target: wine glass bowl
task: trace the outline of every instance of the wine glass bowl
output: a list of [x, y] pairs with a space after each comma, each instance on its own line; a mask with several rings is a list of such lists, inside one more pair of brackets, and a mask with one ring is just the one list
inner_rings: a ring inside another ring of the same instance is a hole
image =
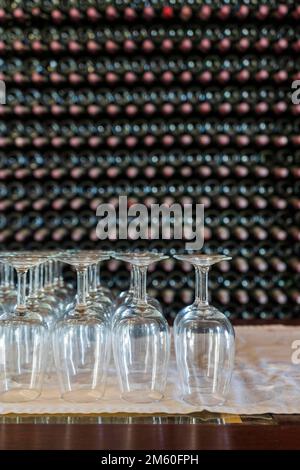
[[77, 403], [84, 403], [93, 402], [101, 399], [104, 394], [108, 360], [108, 338], [109, 330], [105, 327], [104, 323], [95, 316], [77, 314], [73, 312], [73, 314], [59, 321], [55, 328], [53, 338], [55, 363], [61, 390], [61, 395], [64, 400]]
[[0, 401], [7, 402], [24, 402], [36, 399], [41, 393], [43, 378], [47, 355], [47, 330], [43, 322], [38, 314], [28, 312], [24, 312], [24, 316], [6, 314], [0, 320], [0, 336], [2, 363], [0, 367]]

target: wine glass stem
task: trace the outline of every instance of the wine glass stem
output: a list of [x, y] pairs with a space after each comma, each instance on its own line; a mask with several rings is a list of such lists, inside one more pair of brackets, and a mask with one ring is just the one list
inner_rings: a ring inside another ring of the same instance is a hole
[[196, 283], [195, 284], [195, 302], [196, 302], [201, 305], [205, 306], [209, 305], [208, 298], [208, 275], [209, 267], [207, 266], [195, 266]]
[[147, 300], [147, 294], [146, 290], [147, 280], [147, 267], [145, 266], [137, 266], [136, 269], [137, 282], [136, 283], [136, 288], [134, 296], [139, 302], [146, 302]]
[[58, 262], [57, 260], [53, 260], [53, 280], [54, 286], [58, 286], [59, 284], [58, 266]]
[[18, 284], [17, 291], [17, 304], [16, 311], [20, 313], [24, 312], [26, 309], [26, 282], [27, 270], [17, 270], [17, 275], [18, 281], [17, 286]]
[[4, 282], [4, 271], [5, 265], [1, 263], [0, 270], [0, 284], [2, 290], [3, 288], [5, 283]]
[[136, 266], [132, 265], [131, 268], [130, 275], [130, 279], [129, 292], [130, 294], [134, 294], [136, 288], [137, 280], [137, 271]]
[[45, 264], [43, 264], [45, 263], [41, 264], [39, 269], [40, 273], [40, 292], [42, 293], [44, 290], [44, 272]]
[[101, 284], [101, 270], [100, 261], [97, 266], [97, 286], [99, 286], [100, 288]]
[[48, 278], [47, 287], [49, 288], [53, 286], [53, 264], [52, 260], [49, 260], [47, 264], [48, 264]]
[[96, 293], [97, 291], [97, 284], [98, 268], [97, 264], [90, 266], [91, 281], [90, 286], [90, 292], [92, 293]]
[[44, 285], [45, 289], [47, 289], [49, 282], [49, 265], [48, 261], [47, 261], [44, 266]]
[[29, 297], [32, 298], [36, 298], [38, 297], [39, 281], [39, 273], [40, 271], [39, 266], [35, 266], [34, 268], [30, 269], [29, 276]]
[[14, 269], [11, 265], [9, 268], [9, 285], [10, 289], [15, 289], [14, 276]]
[[59, 261], [57, 261], [57, 270], [58, 280], [58, 284], [59, 286], [63, 286], [64, 285], [63, 274], [63, 270], [62, 263]]
[[10, 284], [10, 269], [9, 265], [5, 264], [4, 267], [4, 287], [5, 291], [9, 290]]
[[86, 307], [86, 299], [87, 279], [87, 268], [83, 268], [79, 267], [81, 268], [77, 268], [77, 303], [76, 305], [77, 309], [81, 309]]
[[29, 297], [32, 297], [33, 295], [33, 291], [34, 287], [33, 289], [34, 281], [34, 268], [31, 268], [29, 271], [29, 287], [28, 291]]

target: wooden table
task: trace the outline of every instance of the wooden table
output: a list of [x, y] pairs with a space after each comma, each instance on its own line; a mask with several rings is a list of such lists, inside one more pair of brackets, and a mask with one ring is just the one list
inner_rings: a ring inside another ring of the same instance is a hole
[[86, 422], [89, 418], [82, 417], [75, 422], [54, 422], [50, 419], [48, 423], [28, 422], [24, 423], [8, 422], [0, 424], [0, 450], [108, 450], [151, 450], [241, 450], [252, 449], [283, 450], [300, 449], [300, 416], [268, 416], [264, 419], [252, 417], [244, 422], [212, 423], [198, 422], [184, 423], [172, 422], [173, 418], [169, 418], [169, 423], [151, 424], [137, 422], [120, 424], [118, 418], [110, 418], [116, 422], [108, 423]]
[[[101, 450], [105, 449], [116, 450], [152, 450], [241, 450], [252, 449], [283, 450], [300, 449], [300, 415], [272, 415], [250, 416], [225, 415], [206, 413], [199, 413], [187, 416], [131, 416], [127, 415], [79, 416], [5, 416], [0, 419], [0, 450], [54, 450]], [[298, 320], [289, 324], [299, 324]]]

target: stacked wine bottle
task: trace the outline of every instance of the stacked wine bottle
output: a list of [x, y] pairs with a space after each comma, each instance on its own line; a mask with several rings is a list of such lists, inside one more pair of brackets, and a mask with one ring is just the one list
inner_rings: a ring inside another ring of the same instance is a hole
[[[247, 1], [243, 0], [214, 1], [206, 0], [141, 1], [113, 0], [109, 3], [98, 0], [53, 2], [46, 0], [0, 1], [0, 79], [6, 83], [6, 104], [0, 107], [0, 250], [49, 248], [156, 249], [174, 254], [184, 250], [185, 240], [115, 240], [113, 234], [108, 240], [98, 241], [96, 208], [103, 202], [117, 204], [119, 195], [128, 195], [128, 204], [143, 202], [149, 207], [153, 203], [203, 203], [205, 207], [205, 242], [202, 252], [230, 255], [234, 258], [225, 276], [226, 262], [216, 268], [211, 277], [211, 286], [215, 305], [232, 318], [286, 318], [300, 316], [300, 216], [300, 105], [292, 102], [292, 81], [300, 78], [298, 54], [300, 50], [300, 7], [292, 0]], [[163, 303], [167, 315], [172, 316], [191, 301], [194, 289], [191, 267], [172, 258], [164, 261], [148, 278], [150, 291]], [[128, 275], [123, 264], [111, 259], [101, 274], [111, 289], [122, 290], [127, 287]]]

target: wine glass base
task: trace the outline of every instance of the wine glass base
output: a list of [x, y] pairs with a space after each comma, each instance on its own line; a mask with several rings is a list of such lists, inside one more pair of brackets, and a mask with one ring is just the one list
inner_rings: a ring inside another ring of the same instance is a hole
[[39, 397], [41, 392], [39, 390], [33, 389], [20, 388], [16, 388], [16, 389], [9, 390], [1, 393], [0, 396], [0, 400], [1, 402], [12, 403], [25, 402], [34, 400]]
[[121, 395], [123, 400], [133, 403], [150, 403], [154, 402], [159, 401], [163, 398], [163, 394], [160, 392], [155, 391], [151, 390], [135, 390], [137, 391], [125, 392]]
[[94, 402], [100, 400], [103, 396], [103, 391], [87, 389], [80, 389], [82, 390], [77, 390], [66, 392], [62, 395], [62, 397], [65, 401], [77, 403], [89, 403]]
[[208, 393], [208, 392], [195, 391], [188, 394], [183, 395], [182, 398], [187, 404], [194, 406], [200, 407], [204, 407], [221, 406], [225, 403], [226, 399], [224, 396], [215, 394]]

